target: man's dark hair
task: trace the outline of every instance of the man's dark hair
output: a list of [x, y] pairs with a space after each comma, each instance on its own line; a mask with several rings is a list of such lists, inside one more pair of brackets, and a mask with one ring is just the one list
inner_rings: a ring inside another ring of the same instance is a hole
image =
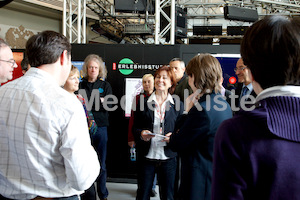
[[27, 56], [25, 56], [21, 62], [21, 66], [22, 70], [28, 71], [26, 70], [28, 70], [28, 66], [29, 64]]
[[268, 16], [263, 19], [253, 24], [246, 32], [241, 44], [241, 55], [246, 66], [251, 70], [254, 80], [260, 84], [263, 89], [278, 85], [300, 85], [300, 23], [299, 19], [288, 19], [287, 17], [279, 16]]
[[64, 50], [67, 50], [69, 57], [71, 54], [71, 45], [66, 37], [59, 33], [52, 31], [44, 31], [40, 33], [33, 36], [27, 41], [26, 46], [26, 54], [28, 58], [29, 64], [33, 67], [38, 67], [44, 64], [51, 64], [56, 62]]

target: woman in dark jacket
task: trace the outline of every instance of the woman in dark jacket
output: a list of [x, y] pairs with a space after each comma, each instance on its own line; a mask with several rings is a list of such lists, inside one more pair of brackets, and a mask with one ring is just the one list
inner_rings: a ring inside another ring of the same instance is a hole
[[163, 66], [156, 71], [154, 80], [155, 90], [150, 97], [138, 103], [136, 112], [134, 114], [134, 122], [133, 131], [135, 139], [137, 152], [137, 158], [139, 163], [138, 168], [138, 178], [139, 185], [137, 195], [137, 200], [149, 200], [153, 181], [156, 172], [158, 177], [160, 196], [161, 200], [173, 200], [175, 175], [176, 171], [176, 153], [171, 150], [167, 142], [175, 127], [175, 123], [177, 119], [183, 112], [183, 104], [179, 101], [175, 101], [169, 92], [170, 90], [174, 90], [176, 83], [173, 70], [167, 66]]
[[179, 192], [179, 200], [210, 200], [211, 196], [212, 163], [213, 153], [213, 146], [215, 134], [221, 122], [224, 120], [232, 117], [232, 113], [229, 105], [219, 92], [221, 91], [221, 87], [219, 83], [222, 78], [222, 70], [219, 61], [209, 54], [201, 54], [194, 57], [188, 64], [186, 68], [186, 71], [189, 77], [189, 84], [193, 91], [193, 94], [189, 96], [185, 103], [187, 104], [185, 112], [187, 115], [183, 116], [177, 124], [179, 128], [176, 133], [171, 135], [169, 143], [171, 149], [178, 152], [181, 159], [181, 172]]
[[[108, 195], [108, 191], [106, 185], [106, 179], [107, 175], [106, 168], [107, 142], [108, 139], [107, 134], [107, 126], [109, 125], [108, 116], [108, 112], [103, 106], [104, 98], [108, 95], [112, 95], [112, 89], [109, 83], [105, 80], [107, 73], [107, 71], [102, 58], [94, 54], [89, 54], [86, 58], [84, 62], [83, 69], [83, 78], [80, 84], [80, 89], [79, 93], [86, 99], [87, 109], [92, 111], [95, 120], [98, 127], [97, 132], [92, 137], [92, 143], [96, 150], [98, 154], [99, 159], [101, 166], [101, 170], [99, 176], [97, 180], [97, 189], [98, 195], [101, 200], [106, 199]], [[87, 199], [93, 199], [97, 197], [95, 197]]]

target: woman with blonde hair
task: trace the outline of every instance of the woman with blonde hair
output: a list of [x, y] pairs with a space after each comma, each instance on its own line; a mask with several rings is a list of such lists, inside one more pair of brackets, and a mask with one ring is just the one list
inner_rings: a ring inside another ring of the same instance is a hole
[[[79, 71], [76, 67], [72, 65], [71, 68], [69, 76], [64, 85], [63, 88], [71, 94], [77, 97], [80, 102], [81, 102], [85, 111], [89, 128], [90, 135], [91, 139], [93, 136], [97, 131], [97, 125], [94, 120], [94, 118], [92, 112], [88, 110], [86, 105], [85, 100], [80, 94], [75, 94], [76, 90], [77, 92], [79, 88], [79, 79], [80, 75]], [[96, 195], [94, 184], [92, 184], [90, 188], [86, 190], [82, 195], [81, 193], [81, 199], [85, 200], [92, 199], [97, 196]], [[89, 196], [94, 196], [91, 198], [87, 197]]]
[[97, 126], [94, 120], [94, 118], [91, 112], [87, 109], [86, 105], [85, 100], [80, 94], [75, 94], [76, 90], [77, 92], [79, 88], [79, 80], [80, 74], [78, 68], [72, 65], [71, 68], [69, 76], [64, 85], [63, 88], [71, 94], [76, 96], [78, 99], [82, 104], [84, 108], [86, 115], [89, 128], [89, 133], [90, 131], [91, 136], [95, 134], [97, 130]]
[[[99, 176], [97, 180], [97, 190], [100, 200], [105, 200], [108, 196], [108, 191], [106, 185], [106, 179], [107, 175], [106, 168], [107, 142], [108, 138], [107, 133], [107, 127], [109, 126], [108, 115], [108, 111], [103, 107], [104, 99], [107, 95], [112, 95], [112, 90], [111, 86], [105, 79], [107, 75], [107, 70], [101, 57], [94, 54], [90, 54], [85, 58], [83, 68], [83, 76], [82, 80], [80, 84], [80, 89], [83, 89], [86, 95], [88, 101], [93, 101], [93, 105], [91, 109], [95, 120], [98, 127], [96, 134], [93, 135], [92, 140], [92, 144], [96, 150], [98, 154], [99, 159], [101, 166], [101, 170]], [[100, 99], [90, 99], [95, 97], [95, 93], [99, 93]]]
[[[136, 96], [134, 100], [135, 106], [136, 108], [136, 105], [140, 99], [141, 94], [144, 97], [149, 97], [152, 93], [154, 90], [154, 76], [151, 74], [145, 74], [142, 78], [143, 92], [137, 95]], [[134, 113], [132, 109], [131, 114], [131, 116], [129, 120], [128, 133], [128, 144], [130, 147], [134, 147], [135, 146], [134, 137], [132, 132], [132, 128], [134, 120]]]
[[210, 200], [211, 194], [212, 165], [213, 151], [213, 146], [215, 134], [221, 122], [233, 116], [229, 105], [220, 93], [221, 89], [221, 85], [219, 83], [222, 78], [222, 70], [219, 61], [214, 57], [209, 54], [200, 54], [191, 59], [186, 68], [187, 75], [189, 76], [189, 84], [193, 91], [193, 93], [187, 98], [185, 111], [186, 115], [181, 118], [177, 123], [178, 128], [175, 134], [172, 134], [170, 138], [169, 145], [172, 150], [178, 152], [181, 159], [181, 172], [179, 192], [179, 200], [193, 200], [197, 199], [206, 200]]

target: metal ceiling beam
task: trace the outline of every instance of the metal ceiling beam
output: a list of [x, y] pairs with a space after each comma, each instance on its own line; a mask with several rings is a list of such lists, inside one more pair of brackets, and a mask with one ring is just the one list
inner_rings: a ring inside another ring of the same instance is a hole
[[86, 1], [84, 0], [64, 0], [63, 5], [63, 34], [68, 38], [69, 38], [70, 43], [86, 43]]
[[[86, 6], [99, 16], [99, 22], [109, 31], [115, 33], [117, 37], [122, 37], [129, 42], [136, 41], [140, 42], [144, 40], [128, 39], [130, 38], [123, 35], [125, 25], [132, 23], [134, 19], [139, 19], [144, 16], [146, 18], [151, 20], [146, 21], [150, 26], [154, 26], [155, 30], [154, 39], [156, 45], [161, 43], [166, 44], [165, 39], [166, 33], [170, 32], [170, 40], [169, 44], [175, 44], [175, 2], [179, 6], [187, 8], [187, 16], [189, 27], [195, 22], [190, 20], [199, 19], [205, 19], [207, 22], [211, 19], [224, 19], [224, 15], [221, 8], [226, 5], [240, 6], [243, 7], [256, 8], [259, 12], [259, 16], [262, 16], [279, 13], [282, 15], [295, 16], [300, 16], [300, 0], [295, 0], [291, 1], [287, 0], [276, 1], [270, 0], [244, 0], [240, 1], [234, 0], [222, 0], [214, 2], [210, 2], [207, 0], [199, 0], [195, 1], [189, 0], [155, 0], [156, 4], [155, 15], [138, 14], [134, 13], [129, 15], [114, 12], [114, 5], [107, 0], [86, 0]], [[75, 29], [71, 27], [73, 22], [70, 17], [72, 15], [68, 15], [69, 24], [67, 24], [69, 32], [75, 33]], [[160, 27], [161, 17], [164, 17], [169, 23], [164, 27]], [[171, 10], [170, 14], [165, 13], [163, 8], [167, 6], [171, 6]], [[146, 23], [141, 21], [133, 23]], [[63, 0], [70, 2], [73, 0]], [[81, 29], [78, 25], [76, 29]], [[83, 0], [76, 0], [79, 2]]]
[[[168, 31], [170, 34], [170, 44], [175, 44], [175, 0], [156, 0], [155, 3], [155, 44], [160, 44], [160, 43], [164, 44], [166, 43], [163, 39]], [[161, 17], [164, 17], [168, 22], [164, 28], [160, 27], [161, 21]], [[164, 9], [166, 6], [170, 6], [170, 14], [168, 15], [164, 10]]]

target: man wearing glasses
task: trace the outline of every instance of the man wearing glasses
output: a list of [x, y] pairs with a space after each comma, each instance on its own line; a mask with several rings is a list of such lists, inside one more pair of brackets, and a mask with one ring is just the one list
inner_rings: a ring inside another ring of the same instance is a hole
[[13, 57], [13, 55], [12, 51], [8, 45], [4, 40], [0, 38], [0, 84], [12, 79], [13, 77], [13, 72], [14, 68], [18, 67]]
[[245, 101], [247, 102], [251, 101], [249, 97], [251, 95], [254, 97], [256, 97], [256, 95], [253, 89], [252, 82], [251, 72], [249, 68], [248, 67], [244, 65], [242, 58], [240, 58], [237, 62], [236, 67], [234, 70], [238, 78], [238, 85], [235, 91], [235, 94], [239, 96], [235, 100], [235, 105], [237, 106], [241, 106], [241, 101]]

